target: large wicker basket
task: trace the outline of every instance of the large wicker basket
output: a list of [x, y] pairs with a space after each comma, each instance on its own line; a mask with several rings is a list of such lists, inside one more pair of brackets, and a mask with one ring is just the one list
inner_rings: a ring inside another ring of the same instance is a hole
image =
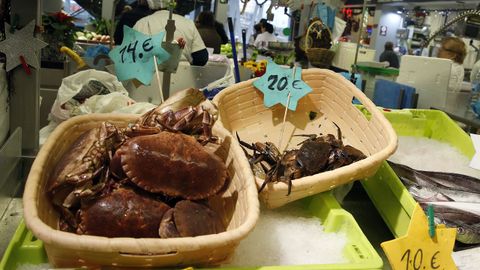
[[209, 205], [220, 214], [227, 226], [227, 231], [222, 233], [195, 237], [163, 239], [131, 238], [111, 238], [73, 234], [57, 230], [58, 216], [46, 196], [45, 191], [46, 181], [50, 176], [56, 163], [69, 146], [83, 131], [99, 125], [103, 121], [109, 121], [116, 124], [124, 125], [139, 116], [112, 114], [93, 114], [84, 116], [77, 116], [62, 123], [50, 136], [39, 152], [32, 166], [26, 185], [23, 199], [25, 220], [27, 226], [37, 238], [44, 242], [47, 255], [51, 264], [57, 267], [77, 267], [81, 266], [94, 267], [102, 265], [125, 267], [155, 267], [201, 265], [216, 265], [229, 257], [241, 240], [253, 229], [259, 214], [259, 203], [253, 175], [247, 161], [243, 158], [236, 158], [243, 153], [237, 142], [222, 127], [215, 127], [213, 133], [220, 138], [221, 144], [216, 153], [226, 161], [232, 181], [227, 191], [223, 194], [209, 200]]
[[[395, 151], [397, 144], [397, 137], [392, 127], [383, 115], [367, 97], [352, 84], [341, 76], [331, 71], [322, 69], [309, 69], [302, 72], [303, 80], [314, 90], [299, 101], [296, 111], [288, 111], [284, 137], [280, 150], [295, 148], [299, 148], [298, 143], [306, 138], [292, 135], [299, 134], [338, 134], [334, 122], [339, 126], [343, 135], [343, 141], [359, 149], [369, 156], [368, 158], [341, 168], [293, 180], [291, 194], [287, 196], [287, 184], [282, 182], [270, 183], [260, 194], [260, 198], [270, 208], [278, 207], [292, 201], [331, 189], [337, 186], [373, 175], [381, 164], [385, 160]], [[227, 129], [233, 133], [237, 132], [242, 140], [248, 142], [263, 142], [270, 141], [278, 145], [282, 128], [282, 121], [285, 108], [278, 104], [270, 108], [264, 107], [263, 94], [253, 86], [253, 79], [229, 87], [220, 92], [214, 99], [219, 109], [219, 122]], [[351, 101], [355, 97], [360, 101], [371, 114], [368, 118]], [[257, 188], [263, 183], [263, 179], [257, 178]]]

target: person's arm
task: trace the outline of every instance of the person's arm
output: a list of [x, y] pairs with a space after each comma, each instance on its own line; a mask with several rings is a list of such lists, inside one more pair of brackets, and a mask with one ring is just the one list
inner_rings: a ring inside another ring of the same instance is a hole
[[229, 42], [229, 39], [224, 28], [223, 24], [216, 22], [215, 25], [216, 30], [219, 35], [220, 35], [222, 42], [222, 44], [225, 44]]
[[392, 56], [392, 61], [390, 66], [398, 69], [399, 67], [399, 59], [397, 54], [395, 53], [393, 53]]
[[450, 78], [449, 83], [448, 90], [454, 92], [458, 92], [461, 88], [462, 83], [464, 78], [464, 70], [462, 65], [456, 63], [452, 63]]
[[197, 66], [203, 66], [207, 64], [209, 57], [209, 55], [207, 50], [205, 47], [205, 49], [198, 51], [194, 52], [191, 54], [192, 58], [192, 63], [190, 64]]
[[258, 34], [255, 40], [253, 45], [258, 49], [261, 49], [259, 48], [261, 45], [261, 43], [263, 39], [262, 40], [263, 35], [262, 34]]
[[202, 38], [201, 37], [197, 29], [192, 22], [193, 28], [191, 48], [191, 54], [192, 60], [191, 64], [193, 65], [200, 66], [204, 66], [208, 61], [208, 52]]

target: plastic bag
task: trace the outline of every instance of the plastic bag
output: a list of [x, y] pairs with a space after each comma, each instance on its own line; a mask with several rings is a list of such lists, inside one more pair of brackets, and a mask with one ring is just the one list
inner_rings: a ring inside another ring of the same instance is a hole
[[[93, 113], [115, 113], [121, 110], [125, 113], [129, 113], [131, 110], [130, 106], [132, 106], [135, 102], [130, 98], [118, 92], [114, 92], [106, 95], [95, 95], [87, 99], [84, 103], [77, 106], [70, 111], [70, 117], [86, 114]], [[141, 104], [136, 106], [132, 113], [143, 113], [155, 107], [155, 105], [148, 103], [139, 103]]]
[[81, 104], [87, 99], [95, 95], [103, 95], [116, 92], [127, 97], [128, 97], [128, 93], [121, 83], [120, 83], [115, 76], [106, 72], [90, 69], [91, 70], [82, 71], [67, 77], [62, 80], [62, 83], [58, 91], [57, 97], [53, 105], [49, 116], [49, 120], [59, 123], [71, 117], [73, 112], [78, 111]]
[[[226, 56], [222, 55], [215, 55], [216, 59], [216, 61], [220, 63], [224, 63], [226, 67], [226, 71], [225, 76], [207, 85], [205, 88], [201, 89], [201, 91], [208, 92], [213, 90], [220, 90], [225, 88], [236, 83], [235, 82], [234, 74], [232, 66], [233, 64]], [[204, 93], [207, 98], [210, 94], [212, 97], [215, 96], [208, 93]]]

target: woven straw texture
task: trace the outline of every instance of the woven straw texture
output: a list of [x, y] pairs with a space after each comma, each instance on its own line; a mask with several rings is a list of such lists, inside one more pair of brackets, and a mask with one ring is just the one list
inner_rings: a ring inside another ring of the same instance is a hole
[[[310, 69], [302, 71], [302, 79], [314, 90], [306, 96], [299, 100], [296, 111], [288, 111], [284, 135], [279, 150], [299, 148], [298, 143], [304, 141], [306, 137], [292, 136], [302, 134], [333, 134], [337, 137], [337, 129], [333, 122], [341, 128], [344, 144], [349, 144], [361, 150], [368, 158], [337, 169], [298, 179], [292, 181], [292, 193], [287, 196], [287, 184], [282, 182], [270, 183], [260, 194], [260, 199], [270, 208], [278, 207], [292, 201], [331, 189], [337, 186], [373, 175], [381, 164], [385, 160], [396, 150], [397, 142], [397, 136], [389, 122], [370, 100], [350, 82], [332, 71], [321, 69]], [[237, 132], [242, 140], [249, 143], [270, 141], [278, 146], [282, 127], [282, 122], [285, 109], [282, 105], [278, 104], [270, 108], [264, 107], [263, 94], [252, 85], [254, 79], [231, 86], [221, 91], [214, 99], [214, 103], [219, 107], [219, 122], [232, 133]], [[351, 103], [354, 96], [360, 101], [370, 113], [369, 119], [356, 107]], [[257, 177], [257, 188], [261, 185], [264, 180]], [[316, 117], [311, 121], [312, 112], [316, 113]]]
[[129, 238], [109, 238], [74, 234], [57, 230], [58, 214], [52, 207], [45, 193], [45, 185], [59, 159], [72, 143], [83, 131], [98, 126], [104, 121], [108, 121], [123, 127], [138, 116], [115, 114], [92, 114], [72, 118], [62, 123], [50, 136], [39, 152], [32, 166], [26, 185], [23, 199], [26, 225], [38, 239], [43, 240], [50, 263], [57, 267], [74, 267], [85, 266], [94, 267], [100, 265], [131, 267], [176, 266], [203, 265], [216, 265], [229, 257], [239, 243], [253, 228], [258, 218], [259, 212], [259, 206], [254, 177], [247, 161], [236, 157], [243, 154], [240, 147], [227, 131], [220, 127], [215, 127], [212, 133], [220, 138], [220, 145], [214, 152], [225, 160], [232, 180], [228, 189], [224, 194], [209, 199], [209, 205], [220, 214], [227, 226], [227, 231], [219, 234], [194, 237], [165, 239]]
[[[335, 52], [329, 49], [331, 47], [332, 37], [331, 31], [323, 23], [320, 18], [316, 18], [309, 26], [306, 32], [305, 45], [304, 43], [305, 52], [309, 61], [311, 65], [320, 68], [329, 68], [334, 60]], [[315, 34], [321, 37], [323, 33], [328, 33], [322, 37], [327, 38], [326, 44], [327, 48], [319, 47], [311, 47], [308, 41], [312, 33], [313, 35], [316, 28], [321, 29], [320, 32], [316, 32]]]

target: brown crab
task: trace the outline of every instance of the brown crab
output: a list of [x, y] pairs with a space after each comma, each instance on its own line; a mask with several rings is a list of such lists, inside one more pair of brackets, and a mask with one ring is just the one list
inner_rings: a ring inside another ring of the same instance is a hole
[[137, 192], [130, 188], [121, 187], [114, 190], [110, 193], [98, 199], [90, 205], [80, 210], [78, 215], [79, 219], [77, 234], [95, 235], [109, 237], [159, 238], [158, 228], [161, 221], [164, 215], [170, 208], [168, 205], [147, 195]]
[[203, 199], [213, 195], [220, 191], [224, 186], [228, 177], [226, 166], [222, 159], [212, 153], [207, 152], [204, 147], [191, 136], [164, 131], [157, 134], [135, 137], [129, 140], [114, 153], [111, 168], [115, 176], [126, 176], [139, 187], [149, 192], [163, 194], [167, 196], [195, 200]]
[[360, 160], [367, 157], [361, 151], [350, 145], [344, 145], [340, 129], [338, 127], [338, 140], [334, 135], [330, 134], [321, 136], [311, 135], [306, 135], [310, 138], [302, 142], [297, 156], [297, 160], [303, 169], [304, 169], [305, 175], [312, 175], [324, 171], [333, 170]]
[[[285, 151], [282, 155], [274, 144], [270, 142], [262, 143], [258, 142], [249, 144], [240, 139], [237, 132], [237, 138], [249, 160], [252, 167], [259, 163], [265, 173], [265, 179], [260, 187], [258, 192], [261, 192], [269, 182], [279, 182], [277, 181], [287, 182], [288, 186], [287, 196], [291, 193], [292, 181], [294, 179], [302, 177], [302, 171], [296, 159], [298, 150]], [[253, 150], [253, 155], [248, 154], [245, 148]]]
[[174, 208], [169, 209], [165, 214], [160, 224], [159, 230], [159, 234], [162, 238], [185, 237], [192, 237], [201, 235], [214, 234], [225, 231], [225, 227], [217, 213], [204, 204], [187, 200], [184, 200], [177, 203]]
[[[295, 135], [309, 138], [300, 143], [300, 148], [286, 151], [282, 153], [270, 142], [249, 144], [240, 140], [237, 133], [237, 138], [250, 162], [251, 166], [257, 169], [256, 164], [260, 164], [265, 174], [265, 179], [258, 191], [261, 192], [269, 182], [276, 182], [280, 181], [288, 183], [288, 190], [287, 195], [291, 194], [292, 180], [330, 170], [333, 170], [350, 164], [367, 157], [361, 151], [349, 145], [344, 146], [340, 129], [337, 125], [338, 133], [338, 139], [332, 134], [319, 136], [315, 135]], [[248, 154], [246, 149], [253, 150], [253, 155]]]
[[158, 133], [162, 131], [181, 132], [190, 135], [196, 136], [198, 141], [203, 144], [213, 141], [217, 138], [212, 135], [211, 129], [213, 122], [212, 115], [201, 106], [190, 106], [175, 112], [171, 110], [164, 111], [162, 112], [160, 107], [155, 108], [145, 114], [135, 123], [124, 130], [125, 134], [131, 137]]
[[47, 192], [51, 197], [54, 205], [68, 208], [78, 203], [80, 198], [85, 197], [94, 196], [103, 186], [108, 173], [105, 169], [108, 167], [109, 161], [113, 151], [123, 142], [124, 138], [118, 131], [115, 125], [105, 122], [100, 127], [89, 130], [83, 133], [73, 144], [68, 151], [64, 153], [56, 167], [47, 185]]

